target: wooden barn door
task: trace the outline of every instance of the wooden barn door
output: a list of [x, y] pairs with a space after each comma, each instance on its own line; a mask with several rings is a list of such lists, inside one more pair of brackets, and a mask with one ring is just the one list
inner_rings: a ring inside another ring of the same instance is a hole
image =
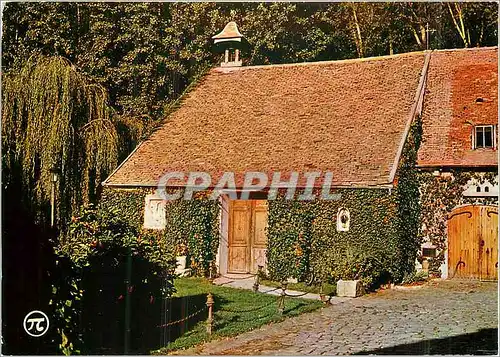
[[498, 211], [497, 207], [489, 206], [473, 206], [471, 205], [458, 208], [452, 211], [448, 219], [448, 269], [450, 278], [473, 278], [487, 280], [498, 280], [498, 275], [497, 269], [498, 255], [497, 237], [498, 233]]
[[257, 272], [257, 266], [265, 264], [266, 254], [267, 239], [265, 231], [267, 224], [267, 201], [261, 200], [232, 200], [229, 205], [229, 232], [228, 273], [253, 273]]
[[481, 218], [481, 233], [479, 245], [480, 245], [479, 256], [479, 270], [481, 279], [488, 280], [498, 280], [498, 207], [482, 206], [480, 214]]

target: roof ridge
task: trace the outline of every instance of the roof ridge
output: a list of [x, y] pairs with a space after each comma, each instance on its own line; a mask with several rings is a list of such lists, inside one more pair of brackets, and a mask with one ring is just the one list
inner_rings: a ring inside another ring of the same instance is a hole
[[268, 68], [289, 67], [315, 65], [320, 65], [341, 64], [363, 62], [368, 62], [372, 61], [385, 60], [394, 58], [421, 55], [425, 54], [426, 51], [415, 51], [409, 52], [395, 54], [391, 55], [377, 56], [358, 58], [343, 59], [335, 60], [318, 61], [308, 62], [286, 63], [280, 64], [258, 65], [252, 66], [230, 67], [216, 67], [211, 70], [213, 71], [226, 73], [228, 72], [239, 71], [253, 69], [264, 69]]
[[216, 67], [212, 69], [212, 71], [225, 73], [255, 69], [277, 68], [284, 67], [306, 66], [313, 65], [324, 65], [368, 62], [410, 56], [422, 55], [429, 51], [438, 52], [453, 52], [475, 50], [487, 50], [498, 49], [498, 46], [491, 46], [489, 47], [476, 47], [464, 48], [442, 49], [433, 49], [418, 51], [400, 53], [389, 55], [365, 57], [363, 58], [357, 58], [333, 60], [306, 62], [289, 63], [262, 65], [248, 66], [234, 67]]
[[443, 49], [434, 49], [431, 51], [436, 52], [452, 52], [471, 51], [484, 51], [496, 49], [498, 50], [498, 46], [488, 46], [486, 47], [471, 47], [463, 48]]
[[397, 172], [399, 168], [399, 165], [404, 148], [410, 134], [411, 126], [419, 110], [422, 111], [423, 109], [423, 103], [426, 86], [427, 75], [430, 61], [433, 51], [426, 51], [424, 61], [416, 91], [414, 100], [410, 111], [409, 116], [404, 129], [403, 135], [399, 144], [395, 159], [389, 175], [389, 183], [393, 183]]

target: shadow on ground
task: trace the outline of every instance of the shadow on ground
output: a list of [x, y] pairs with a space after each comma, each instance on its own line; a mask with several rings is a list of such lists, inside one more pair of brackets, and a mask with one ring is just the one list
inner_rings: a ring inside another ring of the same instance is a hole
[[498, 329], [493, 328], [491, 329], [483, 329], [477, 332], [473, 333], [438, 339], [426, 340], [419, 342], [407, 344], [403, 344], [391, 347], [359, 352], [357, 355], [379, 354], [382, 355], [417, 355], [440, 354], [479, 355], [498, 355]]
[[[200, 321], [207, 319], [207, 309], [200, 310], [206, 306], [206, 295], [201, 294], [181, 297], [174, 297], [145, 304], [138, 301], [132, 301], [131, 305], [137, 307], [131, 309], [130, 326], [129, 354], [142, 355], [166, 346], [172, 341], [191, 330]], [[124, 315], [125, 309], [122, 301], [114, 307], [108, 302], [104, 301], [103, 307], [97, 305], [96, 311], [84, 310], [89, 317], [85, 319], [85, 353], [91, 355], [119, 355], [124, 354], [125, 319]], [[136, 295], [138, 300], [140, 300], [140, 296]]]

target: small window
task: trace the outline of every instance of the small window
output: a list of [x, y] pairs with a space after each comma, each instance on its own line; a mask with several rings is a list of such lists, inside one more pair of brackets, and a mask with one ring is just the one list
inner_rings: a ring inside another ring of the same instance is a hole
[[337, 231], [349, 231], [350, 223], [350, 214], [348, 210], [344, 208], [339, 208], [337, 216]]
[[429, 257], [433, 258], [436, 257], [436, 248], [422, 248], [422, 256], [425, 257]]
[[481, 192], [481, 187], [479, 186], [476, 187], [476, 192]]
[[484, 187], [484, 192], [489, 192], [489, 187], [487, 186]]
[[474, 137], [474, 149], [481, 148], [495, 148], [496, 139], [496, 129], [494, 125], [487, 125], [485, 126], [476, 126], [474, 129], [475, 132]]

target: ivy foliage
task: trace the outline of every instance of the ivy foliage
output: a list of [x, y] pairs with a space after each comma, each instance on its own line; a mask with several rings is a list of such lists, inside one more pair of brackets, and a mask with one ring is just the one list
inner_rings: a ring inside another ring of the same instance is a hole
[[[184, 200], [180, 199], [166, 202], [166, 226], [164, 230], [151, 231], [160, 236], [173, 251], [177, 255], [188, 255], [191, 269], [194, 275], [207, 276], [214, 265], [220, 238], [219, 223], [220, 205], [218, 201], [208, 199], [206, 193], [200, 192], [191, 200]], [[120, 215], [137, 229], [141, 230], [144, 223], [144, 208], [146, 195], [153, 193], [154, 189], [134, 189], [130, 190], [110, 189], [104, 189], [101, 205], [118, 210]], [[186, 247], [187, 253], [183, 250], [179, 247]]]
[[268, 201], [268, 227], [267, 231], [268, 241], [268, 268], [271, 278], [277, 279], [291, 277], [305, 279], [309, 273], [309, 262], [311, 251], [311, 246], [312, 232], [311, 232], [313, 213], [308, 210], [305, 203], [298, 201], [285, 200], [281, 195], [278, 200]]
[[[282, 197], [269, 203], [268, 240], [268, 269], [272, 279], [282, 280], [292, 277], [304, 281], [314, 276], [317, 282], [334, 283], [340, 279], [361, 279], [368, 287], [381, 278], [387, 278], [389, 271], [395, 277], [398, 268], [394, 261], [397, 242], [396, 228], [394, 224], [396, 217], [396, 213], [394, 196], [389, 194], [388, 189], [342, 189], [334, 192], [341, 195], [341, 200], [323, 201], [294, 201], [286, 200]], [[337, 215], [341, 207], [350, 211], [350, 230], [345, 232], [337, 232]]]
[[403, 149], [395, 180], [395, 192], [397, 211], [396, 227], [398, 236], [397, 245], [397, 258], [399, 269], [397, 276], [398, 280], [404, 279], [404, 275], [413, 274], [417, 255], [422, 243], [421, 228], [421, 215], [420, 182], [418, 172], [416, 167], [418, 151], [422, 140], [422, 120], [420, 116], [416, 116], [413, 121]]
[[186, 250], [178, 249], [177, 255], [187, 255], [190, 262], [189, 267], [194, 275], [207, 276], [214, 267], [219, 241], [219, 215], [220, 207], [217, 201], [213, 201], [199, 196], [192, 200], [176, 200], [167, 203], [166, 212], [166, 224], [165, 235], [168, 241], [178, 248], [184, 247]]

